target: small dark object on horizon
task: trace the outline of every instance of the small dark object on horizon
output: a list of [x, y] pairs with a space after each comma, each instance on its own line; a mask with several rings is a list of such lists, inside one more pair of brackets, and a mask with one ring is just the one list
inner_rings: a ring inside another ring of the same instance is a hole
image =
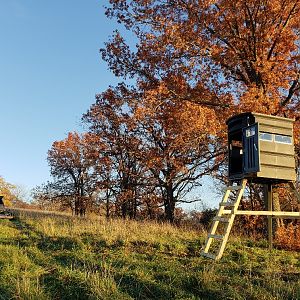
[[8, 211], [5, 207], [4, 202], [3, 200], [4, 196], [0, 195], [0, 219], [13, 219], [14, 217], [11, 212]]

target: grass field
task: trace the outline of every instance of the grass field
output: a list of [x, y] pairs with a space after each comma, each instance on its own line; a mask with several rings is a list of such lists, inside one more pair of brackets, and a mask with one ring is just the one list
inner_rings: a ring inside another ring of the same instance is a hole
[[221, 262], [216, 262], [200, 257], [199, 253], [204, 242], [205, 233], [153, 223], [116, 220], [109, 222], [97, 219], [79, 219], [65, 215], [36, 213], [21, 211], [14, 220], [0, 220], [0, 299], [150, 299], [300, 299], [300, 253], [279, 250], [267, 251], [265, 240], [257, 242], [231, 237]]

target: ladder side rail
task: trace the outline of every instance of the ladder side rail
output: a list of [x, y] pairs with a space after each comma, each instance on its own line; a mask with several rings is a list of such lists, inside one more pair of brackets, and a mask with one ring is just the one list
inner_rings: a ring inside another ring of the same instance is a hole
[[[209, 235], [214, 235], [216, 231], [220, 221], [218, 220], [214, 220], [212, 223], [212, 225], [210, 231], [209, 230], [208, 235], [203, 252], [206, 253], [208, 253], [208, 251], [211, 245], [213, 239], [214, 238]], [[230, 190], [226, 190], [226, 191], [223, 197], [222, 202], [227, 202], [228, 198], [230, 194]], [[217, 217], [221, 217], [223, 215], [224, 207], [222, 206], [220, 206], [217, 215]]]
[[236, 200], [234, 205], [232, 209], [232, 212], [229, 218], [229, 221], [226, 226], [225, 231], [224, 237], [220, 246], [218, 252], [216, 256], [216, 260], [217, 260], [221, 258], [225, 249], [233, 224], [235, 218], [235, 214], [238, 209], [242, 196], [243, 196], [247, 181], [245, 178], [242, 183], [241, 189], [239, 190], [237, 195], [236, 196]]
[[[220, 206], [217, 214], [212, 224], [211, 230], [209, 232], [203, 252], [203, 255], [207, 254], [211, 245], [213, 239], [215, 238], [222, 239], [222, 241], [217, 254], [215, 257], [215, 260], [220, 259], [222, 255], [226, 245], [233, 223], [235, 217], [235, 213], [237, 210], [245, 189], [247, 180], [243, 178], [242, 185], [237, 187], [235, 186], [228, 187], [224, 195]], [[222, 217], [224, 213], [229, 215], [229, 217], [226, 221], [225, 230], [225, 234], [221, 236], [215, 234], [217, 229], [220, 222], [222, 222]], [[237, 190], [236, 198], [234, 202], [231, 210], [225, 209], [226, 204], [228, 200], [230, 194], [233, 190]], [[210, 257], [209, 254], [205, 256]]]

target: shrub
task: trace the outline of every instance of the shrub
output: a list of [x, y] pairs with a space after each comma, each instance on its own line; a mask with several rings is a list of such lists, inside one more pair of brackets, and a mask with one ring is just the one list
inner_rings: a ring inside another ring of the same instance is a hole
[[287, 225], [278, 227], [275, 236], [275, 242], [277, 246], [283, 249], [296, 250], [300, 251], [300, 227], [299, 223], [297, 224], [293, 224], [295, 223], [291, 222]]

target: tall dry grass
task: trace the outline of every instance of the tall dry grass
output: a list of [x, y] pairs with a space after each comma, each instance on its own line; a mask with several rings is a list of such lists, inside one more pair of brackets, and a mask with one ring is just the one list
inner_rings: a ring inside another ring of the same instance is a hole
[[243, 239], [236, 236], [231, 238], [221, 262], [215, 262], [202, 258], [200, 254], [206, 235], [200, 231], [147, 221], [115, 220], [107, 221], [96, 216], [91, 216], [85, 219], [73, 217], [68, 214], [44, 213], [32, 211], [20, 210], [15, 212], [17, 218], [11, 222], [6, 220], [0, 224], [0, 299], [286, 299], [300, 299], [300, 253], [275, 250], [271, 253], [266, 250], [266, 243]]

